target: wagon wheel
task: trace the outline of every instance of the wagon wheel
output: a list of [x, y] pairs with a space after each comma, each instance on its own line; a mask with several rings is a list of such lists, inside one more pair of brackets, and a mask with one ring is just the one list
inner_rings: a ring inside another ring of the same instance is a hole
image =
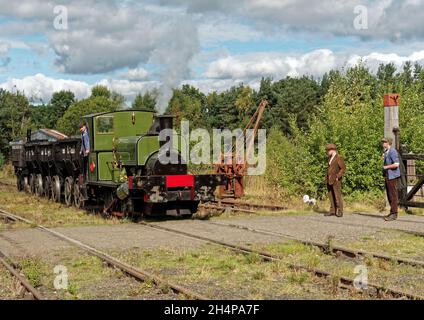
[[28, 193], [30, 192], [30, 187], [29, 178], [30, 177], [26, 176], [24, 178], [23, 176], [23, 181], [24, 191]]
[[51, 199], [56, 202], [60, 202], [61, 196], [61, 187], [60, 180], [59, 176], [55, 176], [52, 178], [51, 189], [51, 195], [52, 195]]
[[74, 190], [74, 182], [72, 177], [67, 177], [65, 180], [64, 191], [65, 203], [67, 206], [71, 206], [72, 204], [72, 199]]
[[46, 176], [44, 179], [44, 186], [43, 195], [48, 198], [51, 199], [51, 178], [50, 176]]
[[35, 185], [35, 189], [37, 196], [41, 197], [43, 194], [44, 189], [43, 186], [43, 178], [41, 174], [37, 174], [36, 176]]
[[73, 186], [73, 193], [74, 199], [73, 197], [74, 206], [78, 208], [82, 208], [84, 207], [85, 199], [81, 190], [81, 187], [79, 183], [79, 179], [77, 179]]
[[17, 190], [20, 191], [24, 191], [25, 189], [25, 184], [23, 176], [20, 173], [17, 177]]
[[35, 194], [35, 174], [31, 174], [29, 178], [29, 185], [30, 193]]

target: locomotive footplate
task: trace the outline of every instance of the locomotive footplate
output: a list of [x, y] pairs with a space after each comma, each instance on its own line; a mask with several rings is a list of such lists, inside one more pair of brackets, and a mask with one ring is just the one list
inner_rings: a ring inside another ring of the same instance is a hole
[[151, 203], [160, 203], [176, 201], [210, 201], [215, 199], [215, 191], [218, 186], [225, 184], [225, 176], [220, 174], [211, 174], [209, 175], [179, 175], [157, 176], [133, 176], [128, 178], [128, 189], [130, 194], [138, 193], [142, 191], [144, 198], [144, 202]]

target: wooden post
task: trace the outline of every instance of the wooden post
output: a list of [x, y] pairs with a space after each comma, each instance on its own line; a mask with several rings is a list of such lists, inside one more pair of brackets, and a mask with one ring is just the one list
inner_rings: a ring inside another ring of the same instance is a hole
[[400, 145], [400, 141], [397, 141], [396, 136], [394, 131], [399, 130], [399, 116], [400, 94], [386, 94], [384, 97], [384, 105], [385, 109], [384, 116], [385, 117], [384, 122], [385, 123], [384, 128], [384, 137], [393, 139], [393, 146], [395, 147]]

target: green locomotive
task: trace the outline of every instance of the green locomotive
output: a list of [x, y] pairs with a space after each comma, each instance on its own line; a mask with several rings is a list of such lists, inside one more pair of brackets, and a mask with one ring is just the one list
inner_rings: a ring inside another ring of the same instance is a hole
[[[168, 141], [161, 141], [160, 133], [166, 129], [173, 130], [173, 116], [160, 116], [152, 112], [140, 110], [123, 110], [114, 112], [93, 114], [83, 117], [88, 129], [91, 146], [88, 161], [88, 176], [84, 180], [82, 173], [81, 138], [71, 138], [52, 142], [37, 140], [31, 141], [29, 134], [25, 143], [12, 145], [12, 161], [17, 179], [18, 190], [30, 192], [40, 196], [45, 196], [57, 202], [62, 201], [68, 205], [83, 207], [89, 203], [102, 207], [104, 213], [129, 216], [140, 215], [158, 215], [189, 216], [196, 212], [199, 201], [214, 201], [216, 188], [226, 183], [226, 177], [220, 174], [194, 175], [188, 173], [187, 165], [181, 156], [180, 139], [176, 134], [168, 136]], [[167, 163], [161, 160], [161, 153], [177, 161]]]

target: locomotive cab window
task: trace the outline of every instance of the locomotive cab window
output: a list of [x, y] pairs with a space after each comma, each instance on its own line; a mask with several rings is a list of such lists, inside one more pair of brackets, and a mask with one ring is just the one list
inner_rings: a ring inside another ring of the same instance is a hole
[[101, 116], [96, 119], [96, 130], [98, 134], [113, 134], [114, 132], [114, 124], [113, 122], [114, 118], [110, 116]]

